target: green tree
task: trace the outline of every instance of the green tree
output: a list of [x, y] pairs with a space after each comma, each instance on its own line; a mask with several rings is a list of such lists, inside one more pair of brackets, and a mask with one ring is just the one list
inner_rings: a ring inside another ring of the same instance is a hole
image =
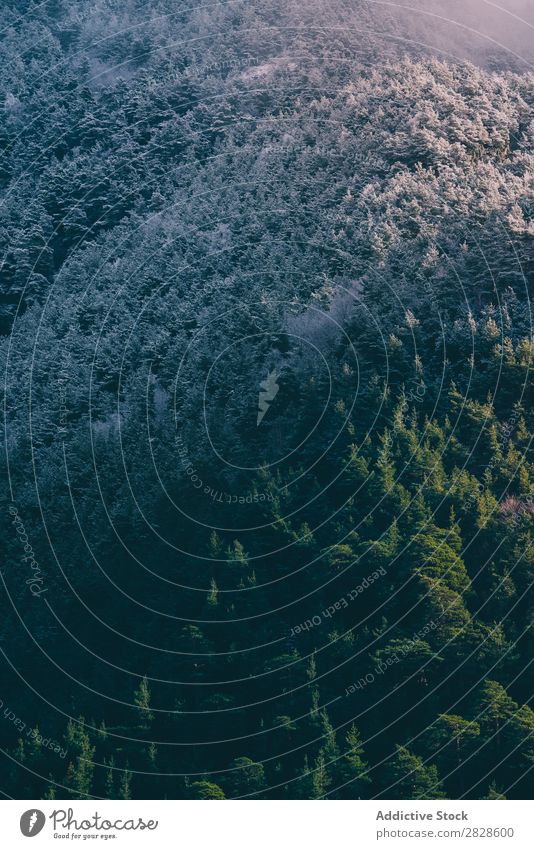
[[69, 753], [72, 758], [69, 763], [67, 773], [67, 785], [70, 789], [71, 798], [80, 799], [87, 798], [91, 795], [94, 769], [94, 761], [95, 747], [91, 745], [89, 734], [86, 729], [84, 718], [80, 716], [77, 721], [69, 720], [66, 735], [66, 740]]
[[230, 770], [224, 778], [224, 784], [229, 798], [235, 798], [252, 795], [255, 798], [260, 798], [266, 787], [265, 777], [263, 765], [255, 762], [251, 759], [247, 757], [239, 757], [232, 761], [230, 765]]
[[371, 782], [368, 765], [363, 756], [364, 749], [359, 732], [356, 726], [352, 723], [345, 737], [345, 752], [338, 767], [339, 775], [339, 785], [345, 785], [340, 788], [338, 797], [348, 799], [367, 798], [368, 789]]
[[195, 782], [190, 785], [189, 790], [190, 798], [205, 800], [223, 800], [227, 798], [221, 787], [214, 783], [204, 780]]
[[141, 680], [138, 688], [134, 693], [134, 702], [138, 709], [142, 724], [142, 727], [149, 727], [153, 720], [154, 716], [150, 708], [151, 696], [150, 690], [148, 684], [148, 680], [145, 675]]
[[406, 747], [397, 745], [394, 756], [389, 760], [384, 773], [385, 788], [382, 794], [387, 798], [396, 797], [402, 799], [445, 799], [436, 766], [426, 766], [421, 758], [409, 751]]

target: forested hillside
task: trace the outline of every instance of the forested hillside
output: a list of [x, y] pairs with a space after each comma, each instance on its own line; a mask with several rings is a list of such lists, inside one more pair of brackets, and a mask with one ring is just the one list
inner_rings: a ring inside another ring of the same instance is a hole
[[532, 796], [534, 770], [533, 583], [532, 322], [534, 171], [534, 31], [516, 18], [505, 40], [495, 8], [474, 37], [476, 5], [466, 5], [464, 25], [427, 23], [440, 4], [419, 2], [420, 11], [364, 2], [236, 2], [194, 7], [177, 0], [50, 0], [44, 3], [4, 2], [0, 27], [0, 340], [4, 431], [1, 594], [0, 791], [12, 798], [519, 799]]

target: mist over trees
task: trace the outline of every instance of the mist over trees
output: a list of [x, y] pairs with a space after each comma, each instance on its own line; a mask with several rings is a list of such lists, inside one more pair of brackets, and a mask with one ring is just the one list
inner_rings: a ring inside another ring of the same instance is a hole
[[[401, 0], [395, 4], [395, 31], [412, 41], [422, 43], [444, 60], [467, 60], [483, 66], [502, 70], [505, 66], [516, 67], [522, 71], [531, 69], [534, 56], [534, 7], [529, 0], [501, 0], [497, 3], [490, 0], [446, 0]], [[371, 4], [379, 11], [382, 4]]]
[[530, 4], [511, 2], [318, 3], [240, 2], [193, 7], [175, 0], [75, 2], [5, 2], [1, 20], [0, 123], [0, 315], [3, 417], [2, 707], [0, 734], [5, 792], [16, 798], [528, 798], [532, 791], [534, 713], [532, 709], [532, 318], [534, 162], [534, 32]]

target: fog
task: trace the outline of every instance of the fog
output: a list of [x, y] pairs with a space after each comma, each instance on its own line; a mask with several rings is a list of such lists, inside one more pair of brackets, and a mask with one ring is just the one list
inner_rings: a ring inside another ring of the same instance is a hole
[[284, 28], [289, 37], [292, 27], [299, 27], [301, 35], [324, 27], [325, 34], [332, 28], [332, 38], [335, 42], [335, 32], [345, 31], [346, 41], [357, 54], [364, 44], [373, 44], [377, 57], [390, 58], [401, 53], [417, 56], [430, 53], [441, 59], [452, 60], [467, 60], [489, 69], [510, 69], [523, 72], [534, 70], [534, 0], [303, 0], [273, 0], [263, 8], [272, 10], [271, 26]]
[[369, 6], [374, 6], [378, 14], [387, 22], [386, 27], [388, 32], [414, 42], [413, 46], [423, 44], [439, 55], [467, 59], [477, 63], [496, 67], [506, 64], [519, 70], [531, 70], [534, 65], [534, 0], [449, 0], [397, 0], [393, 2], [368, 0]]

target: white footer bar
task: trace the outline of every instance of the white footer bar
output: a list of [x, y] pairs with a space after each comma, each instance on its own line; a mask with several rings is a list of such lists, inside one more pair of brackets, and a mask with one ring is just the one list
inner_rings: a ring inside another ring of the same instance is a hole
[[366, 849], [372, 847], [423, 849], [444, 849], [448, 847], [500, 847], [506, 849], [533, 849], [532, 803], [525, 801], [449, 801], [427, 802], [383, 801], [235, 801], [219, 802], [162, 800], [110, 801], [35, 801], [0, 801], [0, 830], [3, 847], [28, 846], [28, 839], [35, 837], [34, 847], [71, 844], [126, 847], [130, 846], [179, 847], [186, 849], [344, 849]]

